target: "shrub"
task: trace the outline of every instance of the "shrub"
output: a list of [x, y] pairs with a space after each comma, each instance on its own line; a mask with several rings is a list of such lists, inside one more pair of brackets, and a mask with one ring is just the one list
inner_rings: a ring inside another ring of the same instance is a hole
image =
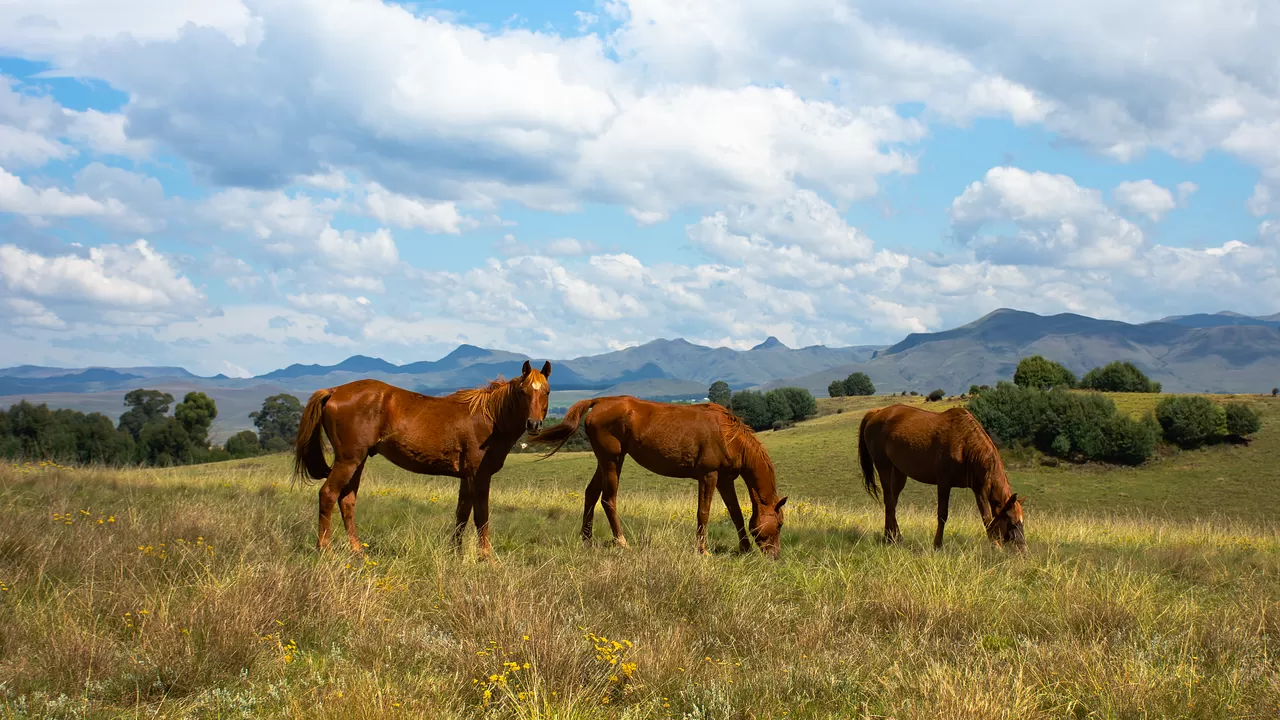
[[1274, 397], [1280, 396], [1280, 388], [1273, 388], [1270, 394]]
[[770, 427], [772, 422], [764, 394], [757, 391], [743, 390], [732, 394], [730, 408], [745, 424], [754, 429], [762, 429]]
[[1152, 455], [1159, 436], [1159, 427], [1153, 418], [1136, 421], [1118, 412], [1111, 399], [1096, 393], [1073, 393], [1062, 390], [1047, 391], [1000, 382], [995, 389], [984, 392], [969, 401], [969, 409], [992, 437], [1004, 445], [1030, 445], [1047, 454], [1066, 459], [1091, 460], [1125, 464], [1140, 464]]
[[946, 394], [944, 390], [940, 389], [935, 389], [926, 397], [926, 401], [933, 402], [939, 401], [945, 398]]
[[979, 385], [973, 384], [972, 383], [968, 391], [968, 395], [972, 396], [976, 396], [980, 394], [982, 390]]
[[1226, 419], [1226, 431], [1228, 436], [1235, 438], [1242, 439], [1261, 430], [1261, 419], [1259, 415], [1247, 402], [1230, 402], [1225, 404], [1224, 408]]
[[815, 416], [818, 411], [816, 400], [808, 390], [800, 387], [784, 387], [772, 392], [779, 392], [785, 397], [790, 408], [793, 421], [800, 421]]
[[846, 396], [845, 384], [843, 380], [833, 380], [828, 387], [828, 395], [833, 398]]
[[1111, 392], [1158, 393], [1162, 390], [1160, 383], [1151, 381], [1137, 366], [1130, 362], [1115, 361], [1102, 367], [1092, 369], [1085, 375], [1080, 384], [1082, 388]]
[[860, 372], [853, 372], [844, 381], [845, 394], [851, 396], [869, 396], [875, 394], [875, 387], [867, 374]]
[[261, 450], [257, 434], [249, 430], [244, 430], [229, 438], [225, 444], [225, 450], [231, 458], [239, 459], [257, 455]]
[[1076, 386], [1077, 380], [1074, 374], [1064, 366], [1059, 363], [1049, 360], [1039, 355], [1023, 358], [1018, 364], [1013, 379], [1015, 384], [1024, 387], [1040, 389], [1049, 389], [1057, 387], [1071, 388]]
[[916, 391], [912, 390], [911, 392], [910, 390], [910, 396], [914, 397], [919, 395], [920, 394]]
[[1156, 409], [1156, 415], [1166, 441], [1185, 448], [1197, 447], [1211, 442], [1217, 437], [1227, 435], [1226, 412], [1221, 406], [1209, 399], [1201, 396], [1180, 395], [1167, 397], [1161, 400]]

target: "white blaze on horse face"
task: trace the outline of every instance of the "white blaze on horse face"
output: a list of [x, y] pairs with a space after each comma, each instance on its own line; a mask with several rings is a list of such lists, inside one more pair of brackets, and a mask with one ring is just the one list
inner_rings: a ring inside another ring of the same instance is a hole
[[542, 380], [539, 377], [535, 377], [530, 380], [530, 386], [532, 390], [538, 391], [542, 390], [545, 386]]

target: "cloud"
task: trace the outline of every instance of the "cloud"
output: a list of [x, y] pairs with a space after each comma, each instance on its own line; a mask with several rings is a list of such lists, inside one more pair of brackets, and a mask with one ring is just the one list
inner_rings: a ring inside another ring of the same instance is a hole
[[[996, 167], [988, 171], [984, 179], [972, 183], [953, 202], [949, 211], [953, 230], [958, 240], [972, 248], [980, 259], [987, 259], [998, 264], [1022, 264], [1080, 268], [1104, 268], [1115, 267], [1133, 259], [1145, 243], [1142, 230], [1107, 208], [1097, 190], [1079, 187], [1069, 176], [1027, 171], [1011, 167]], [[983, 233], [984, 228], [996, 227], [994, 232]], [[1012, 225], [1012, 233], [1001, 230]]]
[[[204, 302], [205, 296], [189, 279], [179, 274], [169, 260], [142, 239], [128, 245], [107, 245], [89, 249], [85, 255], [68, 254], [49, 257], [30, 252], [11, 245], [0, 245], [0, 278], [9, 292], [41, 303], [76, 307], [81, 311], [130, 324], [136, 322], [147, 313], [172, 314], [192, 311]], [[122, 313], [143, 313], [132, 317]]]
[[430, 203], [388, 191], [375, 183], [369, 186], [365, 199], [365, 206], [369, 215], [380, 222], [402, 228], [419, 228], [430, 233], [459, 234], [463, 218], [453, 202]]
[[123, 217], [129, 213], [125, 205], [113, 197], [100, 202], [86, 195], [67, 193], [57, 188], [34, 188], [24, 183], [22, 179], [0, 168], [0, 212], [14, 213], [39, 220], [50, 217], [110, 216]]
[[[1148, 179], [1135, 182], [1121, 182], [1113, 191], [1113, 200], [1118, 204], [1137, 214], [1144, 215], [1154, 222], [1158, 222], [1164, 215], [1178, 205], [1172, 192]], [[1186, 190], [1185, 183], [1178, 188], [1179, 196], [1184, 197], [1194, 191], [1195, 185], [1191, 184], [1191, 190]]]

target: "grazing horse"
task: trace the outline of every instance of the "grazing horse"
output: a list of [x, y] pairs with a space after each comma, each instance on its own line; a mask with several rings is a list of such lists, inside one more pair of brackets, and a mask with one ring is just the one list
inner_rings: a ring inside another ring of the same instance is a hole
[[572, 406], [561, 423], [532, 436], [531, 442], [556, 445], [544, 457], [554, 454], [574, 434], [587, 411], [585, 431], [597, 460], [597, 468], [585, 492], [582, 538], [584, 543], [591, 542], [595, 504], [599, 501], [609, 521], [617, 546], [628, 546], [617, 515], [616, 502], [620, 471], [627, 454], [643, 467], [661, 476], [698, 479], [697, 550], [707, 555], [706, 532], [712, 498], [717, 489], [739, 534], [739, 552], [750, 552], [751, 545], [733, 483], [740, 475], [746, 484], [752, 505], [750, 531], [761, 551], [775, 560], [780, 555], [780, 534], [786, 497], [777, 499], [774, 468], [768, 454], [750, 428], [728, 410], [717, 404], [677, 405], [641, 400], [628, 395], [584, 400]]
[[903, 405], [892, 406], [868, 411], [862, 420], [859, 431], [859, 456], [866, 488], [873, 497], [877, 496], [876, 477], [877, 470], [884, 490], [886, 542], [897, 542], [900, 538], [896, 515], [897, 499], [908, 478], [938, 486], [937, 530], [934, 541], [935, 550], [942, 547], [951, 488], [967, 487], [973, 490], [989, 538], [994, 544], [1010, 543], [1020, 551], [1025, 550], [1022, 504], [1011, 490], [999, 453], [980, 423], [964, 408], [954, 408], [938, 413]]
[[[427, 396], [368, 379], [314, 392], [305, 408], [295, 444], [295, 478], [326, 479], [319, 491], [318, 547], [324, 551], [330, 547], [330, 519], [335, 502], [339, 505], [352, 551], [361, 552], [355, 525], [355, 504], [366, 458], [380, 453], [397, 466], [416, 473], [460, 478], [453, 542], [460, 551], [462, 534], [473, 511], [480, 559], [491, 559], [488, 522], [490, 480], [503, 466], [510, 449], [523, 433], [540, 430], [548, 408], [550, 362], [537, 373], [526, 359], [520, 377], [504, 382], [500, 377], [485, 387], [461, 390], [444, 397]], [[326, 460], [321, 432], [322, 427], [336, 455], [332, 468]]]

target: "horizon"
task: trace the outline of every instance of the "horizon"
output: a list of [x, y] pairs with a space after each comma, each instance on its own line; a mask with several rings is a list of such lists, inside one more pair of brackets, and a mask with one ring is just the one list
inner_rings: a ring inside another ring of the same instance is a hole
[[[264, 379], [273, 373], [297, 367], [333, 367], [358, 358], [384, 362], [400, 368], [419, 363], [438, 363], [465, 347], [491, 352], [521, 353], [498, 347], [486, 347], [465, 343], [461, 343], [434, 359], [423, 358], [401, 361], [389, 360], [385, 358], [358, 352], [330, 362], [307, 362], [297, 361], [252, 375], [236, 376], [220, 373], [202, 375], [180, 365], [158, 365], [112, 366], [98, 365], [74, 367], [46, 366], [28, 364], [0, 367], [0, 372], [28, 367], [32, 368], [83, 371], [100, 369], [111, 370], [138, 368], [174, 367], [185, 371], [200, 379], [213, 379], [220, 376], [239, 380]], [[814, 345], [799, 347], [793, 347], [781, 342], [776, 336], [770, 336], [747, 348], [732, 348], [725, 346], [702, 345], [681, 337], [668, 338], [659, 337], [605, 353], [633, 349], [659, 342], [685, 342], [700, 347], [719, 350], [725, 349], [741, 352], [755, 350], [772, 340], [777, 341], [781, 347], [792, 351], [813, 348], [842, 349], [847, 348], [877, 348], [881, 350], [892, 347], [915, 335], [931, 335], [936, 333], [907, 333], [894, 342], [877, 345], [849, 346], [834, 346]], [[1046, 316], [1018, 309], [1001, 307], [990, 311], [975, 319], [950, 328], [942, 328], [936, 332], [944, 332], [982, 321], [996, 314], [1006, 312], [1030, 314], [1039, 317], [1051, 317], [1055, 315], [1069, 315], [1088, 318], [1077, 313], [1064, 312]], [[1137, 325], [1195, 316], [1226, 316], [1259, 319], [1271, 316], [1251, 316], [1228, 310], [1222, 310], [1210, 313], [1203, 312], [1177, 316], [1172, 316], [1130, 324]], [[548, 356], [541, 358], [561, 362], [580, 360], [595, 357], [603, 353], [592, 355], [581, 355], [559, 358]], [[1106, 318], [1089, 318], [1099, 321]]]
[[[1101, 4], [1068, 17], [993, 0], [928, 10], [874, 0], [757, 5], [711, 0], [692, 6], [667, 0], [524, 4], [355, 0], [149, 0], [117, 4], [14, 0], [0, 15], [0, 367], [182, 367], [199, 376], [258, 376], [292, 364], [330, 365], [357, 354], [403, 364], [446, 355], [460, 344], [563, 359], [592, 356], [665, 338], [744, 351], [772, 336], [790, 348], [888, 346], [909, 335], [954, 329], [999, 308], [1139, 323], [1222, 310], [1267, 317], [1280, 293], [1279, 85], [1265, 73], [1280, 18], [1164, 12], [1160, 3]], [[1129, 27], [1146, 28], [1139, 52]]]

